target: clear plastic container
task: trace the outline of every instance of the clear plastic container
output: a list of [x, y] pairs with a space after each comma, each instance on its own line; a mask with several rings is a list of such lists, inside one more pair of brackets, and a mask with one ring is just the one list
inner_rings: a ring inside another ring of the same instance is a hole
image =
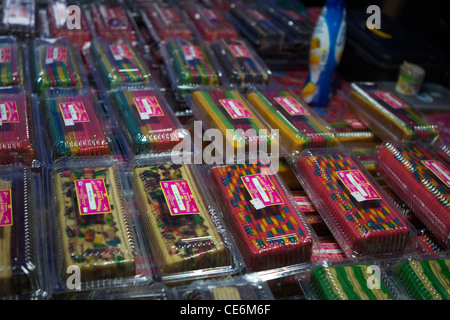
[[91, 69], [94, 68], [94, 79], [96, 74], [99, 79], [100, 85], [107, 90], [118, 88], [122, 85], [137, 85], [148, 84], [151, 79], [151, 75], [146, 65], [138, 52], [127, 40], [117, 39], [111, 41], [98, 37], [92, 39], [90, 48], [90, 52], [85, 54]]
[[199, 279], [208, 277], [230, 275], [239, 272], [242, 268], [242, 263], [217, 211], [207, 192], [195, 165], [174, 163], [170, 157], [155, 157], [141, 156], [135, 158], [130, 170], [130, 178], [141, 223], [146, 240], [151, 250], [151, 254], [155, 261], [156, 269], [155, 274], [159, 276], [163, 282], [169, 283]]
[[138, 300], [153, 301], [174, 300], [172, 289], [160, 283], [152, 283], [151, 285], [147, 286], [128, 287], [122, 288], [118, 288], [99, 290], [95, 290], [84, 293], [76, 294], [70, 300], [87, 300], [91, 301], [96, 300], [127, 300], [138, 301]]
[[33, 83], [36, 92], [41, 93], [46, 89], [50, 87], [81, 87], [87, 83], [86, 77], [82, 73], [82, 63], [79, 53], [74, 48], [68, 38], [51, 38], [45, 39], [37, 38], [33, 40], [31, 56], [32, 64], [34, 68]]
[[55, 270], [54, 279], [54, 293], [65, 293], [117, 287], [145, 285], [152, 281], [152, 273], [147, 258], [147, 254], [138, 223], [136, 215], [129, 209], [117, 161], [110, 157], [65, 157], [57, 160], [53, 166], [52, 175], [52, 200], [48, 218], [50, 231], [48, 236], [51, 241], [49, 246]]
[[1, 11], [0, 16], [1, 21], [0, 24], [0, 31], [4, 34], [8, 34], [18, 36], [31, 38], [35, 36], [36, 18], [35, 19], [36, 9], [36, 1], [32, 0], [3, 0], [0, 7]]
[[355, 82], [351, 84], [351, 89], [347, 95], [350, 110], [376, 135], [383, 140], [410, 141], [417, 141], [425, 143], [434, 143], [440, 139], [436, 124], [428, 123], [420, 112], [402, 100], [395, 94], [380, 83], [375, 82], [365, 83]]
[[238, 38], [238, 32], [231, 22], [226, 18], [220, 9], [216, 7], [203, 5], [195, 3], [188, 8], [187, 12], [197, 29], [201, 36], [205, 41], [210, 41], [221, 38]]
[[51, 155], [53, 159], [64, 156], [99, 156], [111, 154], [111, 141], [99, 112], [97, 103], [95, 99], [88, 90], [60, 89], [54, 89], [47, 92], [41, 96], [41, 108], [44, 115], [44, 122], [47, 129], [47, 134]]
[[33, 300], [42, 298], [47, 285], [43, 276], [45, 271], [41, 256], [45, 254], [38, 232], [41, 232], [42, 224], [38, 197], [40, 196], [40, 191], [29, 167], [17, 165], [0, 166], [0, 243], [1, 247], [0, 270], [0, 300], [11, 300], [20, 299]]
[[15, 86], [24, 85], [25, 81], [24, 62], [24, 52], [20, 43], [16, 37], [10, 36], [0, 36], [0, 87], [11, 86]]
[[300, 99], [289, 90], [281, 87], [264, 87], [262, 88], [253, 88], [247, 93], [246, 98], [256, 112], [268, 123], [271, 128], [279, 130], [281, 147], [285, 149], [286, 156], [296, 155], [300, 154], [303, 150], [310, 148], [320, 148], [337, 146], [339, 142], [331, 128], [312, 110]]
[[269, 288], [266, 283], [253, 274], [248, 274], [250, 275], [238, 276], [227, 279], [212, 279], [196, 281], [188, 285], [174, 287], [173, 289], [174, 295], [176, 300], [230, 300], [234, 301], [241, 300], [274, 300], [273, 296]]
[[208, 169], [212, 190], [223, 215], [238, 247], [248, 270], [254, 272], [311, 262], [313, 248], [316, 243], [316, 235], [311, 229], [304, 216], [295, 204], [291, 194], [274, 170], [259, 160], [254, 163], [243, 163], [223, 165], [214, 165]]
[[437, 159], [422, 146], [418, 144], [404, 144], [392, 142], [385, 142], [380, 150], [377, 157], [376, 167], [378, 172], [383, 179], [407, 206], [411, 208], [414, 213], [447, 249], [450, 245], [450, 168], [442, 162]]
[[180, 122], [175, 116], [170, 106], [161, 94], [157, 90], [149, 89], [141, 90], [116, 90], [109, 93], [108, 99], [115, 114], [116, 120], [120, 126], [131, 149], [134, 154], [149, 153], [170, 153], [176, 145], [181, 142], [187, 133], [183, 131]]
[[211, 51], [213, 52], [224, 74], [227, 84], [240, 88], [247, 88], [253, 85], [265, 85], [269, 84], [272, 73], [265, 63], [248, 42], [240, 38], [235, 39], [229, 38], [215, 39], [210, 44]]
[[415, 237], [415, 229], [406, 219], [356, 157], [349, 150], [332, 148], [331, 149], [307, 150], [299, 157], [292, 160], [294, 170], [309, 197], [325, 221], [333, 236], [349, 258], [363, 255], [392, 256], [415, 250], [416, 246]]

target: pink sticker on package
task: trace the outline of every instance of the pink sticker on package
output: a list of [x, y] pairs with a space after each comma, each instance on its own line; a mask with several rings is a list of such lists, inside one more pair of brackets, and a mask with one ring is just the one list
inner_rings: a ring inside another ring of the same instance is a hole
[[59, 105], [61, 112], [65, 125], [66, 126], [72, 126], [76, 124], [74, 123], [88, 122], [90, 121], [86, 110], [84, 106], [83, 102], [69, 102], [65, 103], [60, 103]]
[[252, 175], [248, 175], [241, 178], [247, 190], [252, 198], [250, 201], [257, 210], [261, 209], [268, 206], [283, 204], [283, 200], [276, 189], [268, 176], [264, 174], [256, 174]]
[[7, 101], [5, 102], [0, 102], [0, 117], [1, 115], [0, 122], [0, 127], [2, 124], [9, 123], [18, 123], [19, 121], [19, 117], [16, 102], [14, 101]]
[[353, 129], [360, 129], [358, 130], [366, 129], [366, 127], [360, 120], [356, 119], [345, 119], [345, 122], [349, 124]]
[[73, 183], [75, 183], [77, 198], [79, 207], [79, 211], [81, 215], [97, 214], [101, 214], [110, 213], [111, 209], [106, 188], [105, 183], [103, 179], [89, 179], [87, 180], [77, 180]]
[[110, 47], [110, 49], [116, 61], [119, 61], [125, 58], [126, 59], [133, 59], [133, 55], [128, 45], [122, 44], [111, 44]]
[[135, 104], [140, 116], [141, 120], [147, 120], [151, 117], [163, 116], [164, 114], [162, 109], [157, 98], [154, 96], [148, 96], [146, 97], [137, 97], [133, 98]]
[[186, 60], [190, 60], [199, 59], [203, 60], [204, 59], [202, 51], [200, 47], [199, 46], [191, 45], [184, 45], [183, 48], [183, 50]]
[[422, 163], [431, 171], [443, 182], [449, 187], [450, 187], [450, 171], [442, 162], [434, 160], [423, 160]]
[[295, 99], [291, 97], [275, 97], [274, 100], [278, 102], [290, 115], [308, 115], [309, 113], [300, 103], [300, 102]]
[[252, 56], [248, 49], [243, 45], [241, 45], [229, 44], [228, 46], [235, 57], [240, 58], [251, 58]]
[[409, 108], [409, 107], [406, 103], [399, 99], [393, 94], [391, 92], [385, 91], [375, 91], [374, 94], [379, 98], [388, 104], [395, 109], [404, 108]]
[[372, 185], [367, 179], [361, 171], [357, 170], [346, 170], [336, 172], [339, 178], [345, 186], [350, 192], [353, 197], [359, 202], [370, 200], [382, 199], [378, 193]]
[[13, 222], [12, 219], [12, 207], [11, 190], [0, 190], [0, 226], [11, 226]]
[[0, 48], [0, 63], [7, 63], [11, 62], [11, 48], [7, 47], [2, 47], [4, 48]]
[[161, 181], [160, 184], [166, 200], [166, 202], [170, 210], [171, 215], [197, 214], [199, 213], [199, 209], [188, 182], [187, 180], [178, 180], [174, 181]]
[[230, 116], [234, 119], [248, 118], [252, 118], [253, 116], [252, 115], [247, 109], [239, 100], [235, 99], [220, 99], [219, 101], [226, 110]]
[[67, 56], [68, 52], [66, 47], [62, 46], [54, 46], [50, 45], [47, 47], [46, 56], [46, 64], [48, 64], [56, 62], [64, 62], [67, 60]]
[[306, 196], [294, 196], [294, 201], [295, 199], [296, 203], [302, 212], [312, 212], [316, 211], [316, 210], [309, 198]]

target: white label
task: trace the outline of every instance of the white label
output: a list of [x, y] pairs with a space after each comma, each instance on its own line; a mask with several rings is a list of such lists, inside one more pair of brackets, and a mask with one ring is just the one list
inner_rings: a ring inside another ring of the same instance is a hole
[[90, 183], [86, 183], [86, 188], [89, 204], [89, 208], [92, 210], [96, 210], [96, 205], [94, 197], [94, 193], [93, 191], [92, 184]]
[[183, 201], [181, 199], [180, 193], [176, 185], [171, 185], [171, 188], [174, 195], [177, 203], [180, 209], [184, 211], [186, 210], [186, 206], [185, 208]]

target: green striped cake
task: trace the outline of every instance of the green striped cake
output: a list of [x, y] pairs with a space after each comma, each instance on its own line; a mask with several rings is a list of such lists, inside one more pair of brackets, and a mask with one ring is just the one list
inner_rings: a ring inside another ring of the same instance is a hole
[[[393, 299], [382, 280], [374, 283], [374, 273], [368, 270], [369, 265], [353, 265], [349, 266], [319, 267], [313, 269], [311, 274], [310, 285], [317, 299], [322, 300], [391, 300]], [[375, 286], [373, 284], [380, 284]]]
[[400, 279], [405, 288], [412, 298], [416, 300], [450, 300], [450, 259], [430, 259], [432, 260], [414, 261], [402, 262], [397, 265], [395, 269], [396, 276]]

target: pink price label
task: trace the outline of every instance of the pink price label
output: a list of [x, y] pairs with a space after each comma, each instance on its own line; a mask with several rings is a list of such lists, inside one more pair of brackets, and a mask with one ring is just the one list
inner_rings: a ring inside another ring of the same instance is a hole
[[254, 117], [252, 115], [243, 104], [239, 100], [235, 99], [220, 99], [219, 101], [225, 109], [230, 116], [234, 119], [250, 118]]
[[6, 101], [4, 102], [0, 102], [0, 114], [1, 118], [0, 119], [0, 127], [2, 124], [9, 123], [18, 123], [19, 121], [19, 116], [17, 106], [15, 101]]
[[300, 103], [300, 102], [295, 99], [291, 97], [275, 97], [274, 100], [278, 102], [289, 114], [294, 116], [297, 115], [308, 115], [309, 113]]
[[229, 44], [228, 47], [235, 57], [240, 58], [251, 58], [252, 56], [246, 46], [242, 45]]
[[10, 226], [13, 224], [12, 217], [12, 205], [11, 190], [0, 190], [0, 226]]
[[90, 179], [86, 180], [75, 180], [75, 185], [80, 215], [101, 214], [110, 213], [111, 209], [106, 188], [105, 183], [103, 179]]
[[247, 190], [252, 198], [250, 201], [257, 210], [261, 209], [268, 206], [283, 204], [283, 200], [276, 189], [272, 182], [268, 176], [264, 174], [255, 174], [253, 175], [248, 175], [241, 178]]
[[191, 45], [184, 45], [183, 48], [184, 55], [186, 59], [186, 60], [190, 60], [199, 59], [203, 60], [204, 58], [201, 48], [199, 46]]
[[127, 45], [123, 44], [111, 44], [110, 47], [110, 49], [112, 53], [115, 60], [118, 61], [125, 59], [133, 59], [133, 55], [130, 49]]
[[377, 97], [385, 102], [395, 109], [405, 108], [409, 108], [409, 106], [404, 102], [398, 98], [393, 94], [391, 92], [385, 91], [375, 91], [374, 93]]
[[56, 62], [65, 62], [67, 59], [68, 52], [66, 47], [60, 46], [55, 46], [49, 45], [51, 46], [47, 46], [46, 57], [46, 64], [48, 64]]
[[10, 63], [11, 61], [11, 48], [7, 47], [3, 47], [1, 48], [0, 49], [0, 63]]
[[199, 209], [188, 182], [187, 180], [178, 180], [176, 181], [161, 181], [160, 184], [167, 204], [170, 210], [171, 215], [197, 214], [199, 213]]
[[367, 179], [361, 171], [357, 170], [348, 170], [344, 171], [340, 171], [336, 172], [339, 178], [345, 186], [350, 192], [353, 197], [359, 202], [364, 202], [362, 201], [381, 199], [379, 194], [372, 185]]
[[139, 97], [133, 98], [135, 104], [140, 116], [141, 120], [147, 120], [153, 117], [163, 116], [164, 114], [160, 105], [159, 102], [155, 96], [149, 96], [147, 97]]
[[316, 210], [309, 198], [306, 196], [294, 196], [294, 201], [295, 199], [296, 203], [302, 212], [315, 212]]
[[442, 162], [434, 160], [423, 160], [422, 163], [440, 179], [443, 183], [447, 185], [447, 187], [450, 187], [450, 171]]
[[84, 106], [83, 102], [70, 102], [66, 103], [60, 103], [59, 105], [61, 113], [62, 116], [65, 124], [65, 126], [72, 126], [76, 123], [88, 122], [90, 121], [86, 110]]
[[353, 129], [357, 129], [360, 130], [368, 128], [359, 120], [357, 119], [345, 119], [345, 122], [350, 125]]

